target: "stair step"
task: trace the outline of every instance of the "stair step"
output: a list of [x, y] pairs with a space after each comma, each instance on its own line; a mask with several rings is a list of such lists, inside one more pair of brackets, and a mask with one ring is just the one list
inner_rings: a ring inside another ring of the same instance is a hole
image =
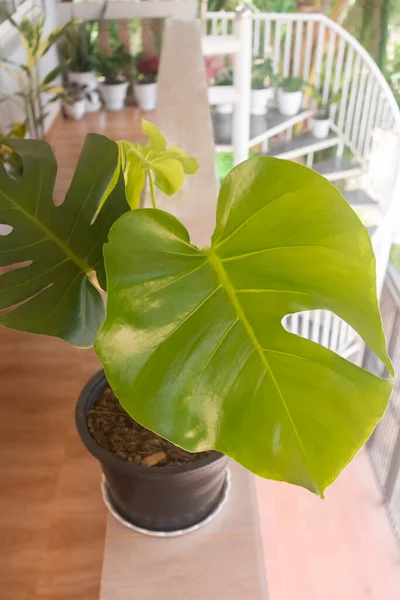
[[307, 132], [294, 137], [290, 140], [281, 143], [266, 154], [268, 155], [288, 159], [292, 159], [303, 156], [309, 153], [335, 146], [339, 143], [339, 138], [335, 133], [330, 132], [327, 138], [322, 139], [316, 138], [311, 132]]
[[344, 158], [334, 158], [330, 159], [327, 159], [314, 164], [312, 168], [322, 175], [323, 175], [330, 181], [335, 181], [360, 174], [362, 170], [361, 164], [357, 162], [352, 162]]
[[[301, 110], [297, 115], [290, 117], [280, 114], [277, 108], [272, 107], [268, 109], [267, 115], [250, 115], [250, 135], [249, 148], [250, 148], [286, 130], [290, 127], [312, 116], [313, 111], [308, 109]], [[233, 114], [224, 114], [212, 113], [211, 115], [215, 142], [217, 151], [232, 151]]]
[[358, 189], [355, 190], [347, 191], [343, 194], [351, 206], [377, 206], [377, 201], [367, 194], [364, 190]]
[[379, 203], [363, 190], [361, 189], [355, 189], [357, 190], [347, 191], [342, 193], [365, 226], [371, 238], [382, 219]]
[[293, 116], [288, 116], [282, 115], [276, 107], [269, 108], [266, 116], [251, 116], [250, 125], [250, 135], [249, 148], [253, 147], [274, 136], [285, 131], [290, 127], [309, 118], [314, 114], [313, 110], [305, 108], [301, 109], [300, 112]]

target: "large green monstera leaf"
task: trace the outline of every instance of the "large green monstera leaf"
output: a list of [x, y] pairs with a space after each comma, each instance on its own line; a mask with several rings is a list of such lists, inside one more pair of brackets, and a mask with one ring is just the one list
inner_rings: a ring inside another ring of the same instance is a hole
[[102, 248], [111, 225], [127, 208], [122, 177], [96, 219], [91, 223], [115, 173], [118, 161], [118, 146], [102, 135], [92, 134], [86, 140], [70, 187], [63, 204], [56, 207], [52, 201], [57, 169], [56, 159], [50, 147], [45, 141], [13, 140], [8, 143], [21, 158], [23, 170], [21, 177], [11, 178], [0, 164], [0, 223], [13, 227], [9, 234], [0, 236], [0, 271], [6, 267], [0, 277], [0, 324], [14, 329], [60, 337], [78, 346], [91, 346], [104, 316], [104, 306], [100, 293], [91, 282], [95, 272], [100, 283], [105, 281]]
[[158, 210], [138, 210], [122, 216], [112, 228], [104, 251], [108, 285], [107, 317], [95, 344], [111, 385], [125, 409], [142, 424], [191, 452], [214, 448], [227, 454], [258, 475], [299, 485], [321, 495], [366, 440], [386, 407], [392, 384], [365, 371], [318, 344], [287, 332], [282, 325], [283, 316], [303, 310], [329, 309], [352, 325], [391, 372], [376, 296], [374, 256], [367, 231], [336, 188], [315, 172], [297, 164], [263, 156], [240, 164], [225, 180], [218, 199], [217, 222], [211, 248], [199, 249], [192, 245], [185, 227], [171, 215]]

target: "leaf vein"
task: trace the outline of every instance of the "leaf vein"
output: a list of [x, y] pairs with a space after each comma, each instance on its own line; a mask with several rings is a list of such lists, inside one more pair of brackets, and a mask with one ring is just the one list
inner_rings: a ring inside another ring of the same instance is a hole
[[239, 255], [235, 255], [230, 257], [221, 258], [220, 261], [225, 262], [232, 261], [260, 254], [274, 251], [285, 250], [298, 250], [302, 248], [325, 249], [336, 250], [329, 246], [317, 245], [294, 245], [292, 246], [281, 246], [263, 249]]
[[[277, 380], [261, 345], [252, 327], [249, 322], [241, 305], [238, 299], [234, 288], [223, 266], [221, 259], [215, 252], [215, 247], [208, 249], [208, 258], [216, 273], [222, 287], [226, 293], [228, 298], [233, 306], [249, 338], [258, 354], [262, 364], [267, 371], [276, 390], [293, 431], [306, 464], [308, 467], [308, 461], [306, 452], [296, 427]], [[320, 492], [318, 483], [314, 480], [315, 487]]]
[[0, 189], [0, 193], [7, 200], [12, 203], [14, 207], [22, 213], [26, 218], [34, 223], [34, 225], [43, 231], [48, 239], [49, 239], [63, 251], [69, 258], [73, 262], [85, 273], [90, 272], [90, 267], [83, 261], [61, 240], [54, 234], [36, 217], [28, 212], [11, 197], [7, 195], [4, 191]]

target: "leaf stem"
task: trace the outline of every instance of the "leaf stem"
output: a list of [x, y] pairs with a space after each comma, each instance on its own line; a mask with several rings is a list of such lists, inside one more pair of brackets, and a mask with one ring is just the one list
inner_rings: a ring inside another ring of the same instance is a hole
[[149, 181], [150, 191], [152, 206], [155, 210], [157, 207], [155, 197], [155, 193], [154, 184], [151, 172], [149, 170], [148, 172], [148, 177]]

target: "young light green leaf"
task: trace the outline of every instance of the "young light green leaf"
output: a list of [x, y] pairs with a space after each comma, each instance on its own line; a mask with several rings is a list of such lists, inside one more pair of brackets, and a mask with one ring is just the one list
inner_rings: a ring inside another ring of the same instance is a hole
[[167, 144], [166, 139], [160, 130], [156, 125], [149, 121], [142, 119], [142, 128], [143, 132], [148, 138], [148, 142], [146, 146], [156, 152], [162, 152], [166, 150]]
[[183, 151], [175, 147], [166, 149], [166, 140], [157, 126], [143, 119], [143, 131], [148, 137], [148, 142], [144, 145], [123, 141], [119, 142], [121, 161], [126, 187], [127, 201], [132, 209], [138, 208], [140, 204], [140, 197], [144, 187], [147, 173], [152, 173], [156, 187], [169, 196], [175, 194], [183, 186], [185, 174], [195, 174], [199, 168], [196, 159], [186, 155]]
[[216, 449], [234, 458], [253, 472], [264, 477], [300, 485], [320, 495], [365, 443], [386, 408], [392, 383], [367, 372], [320, 345], [286, 331], [281, 322], [285, 315], [310, 310], [327, 309], [351, 324], [391, 372], [376, 295], [374, 255], [368, 233], [339, 191], [320, 175], [298, 164], [269, 157], [257, 157], [240, 164], [225, 179], [218, 198], [217, 223], [211, 247], [201, 250], [191, 244], [185, 227], [167, 212], [149, 209], [128, 212], [113, 225], [104, 252], [108, 286], [107, 315], [94, 346], [105, 368], [107, 378], [124, 408], [138, 422], [189, 451]]

